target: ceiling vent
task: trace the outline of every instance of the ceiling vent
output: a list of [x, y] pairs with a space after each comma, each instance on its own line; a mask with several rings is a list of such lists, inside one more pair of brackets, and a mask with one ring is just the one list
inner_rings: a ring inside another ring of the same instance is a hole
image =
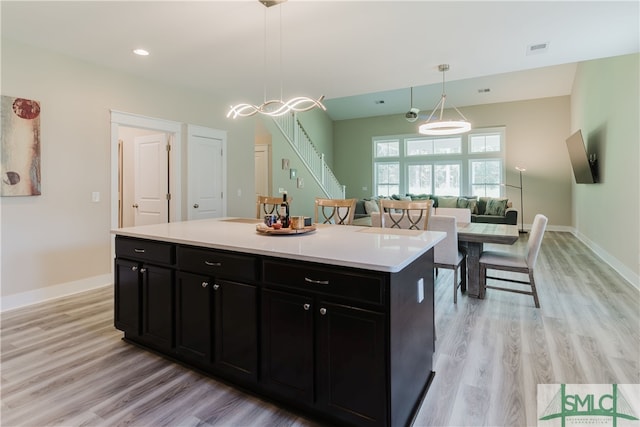
[[527, 46], [527, 55], [531, 55], [544, 53], [548, 52], [549, 45], [549, 41], [544, 43], [540, 43], [534, 44]]

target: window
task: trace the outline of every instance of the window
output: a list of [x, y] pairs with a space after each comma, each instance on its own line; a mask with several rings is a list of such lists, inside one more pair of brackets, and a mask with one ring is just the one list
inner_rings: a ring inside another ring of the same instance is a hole
[[443, 137], [431, 137], [412, 135], [393, 137], [374, 137], [373, 162], [375, 195], [386, 196], [409, 193], [414, 194], [498, 196], [502, 193], [504, 180], [504, 127], [473, 131], [466, 134]]

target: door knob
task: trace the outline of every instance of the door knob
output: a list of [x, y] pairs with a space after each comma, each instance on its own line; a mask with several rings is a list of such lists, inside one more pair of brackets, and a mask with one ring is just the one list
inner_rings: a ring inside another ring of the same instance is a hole
[[193, 208], [197, 208], [195, 209], [199, 208], [199, 203], [198, 205], [197, 203], [193, 205]]
[[138, 208], [139, 207], [137, 203], [135, 204], [133, 204], [132, 207], [134, 208]]

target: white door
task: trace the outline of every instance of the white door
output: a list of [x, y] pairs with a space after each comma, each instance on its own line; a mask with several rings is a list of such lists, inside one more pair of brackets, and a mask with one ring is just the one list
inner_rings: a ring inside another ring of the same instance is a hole
[[260, 195], [267, 196], [271, 194], [270, 187], [270, 156], [269, 145], [255, 145], [255, 186], [256, 196]]
[[225, 215], [224, 191], [226, 184], [226, 173], [224, 151], [226, 133], [210, 129], [190, 125], [188, 131], [188, 219], [190, 220], [221, 217]]
[[153, 135], [135, 137], [134, 142], [135, 182], [134, 187], [134, 221], [136, 226], [169, 222], [169, 203], [168, 196], [169, 192], [168, 171], [168, 142], [166, 134], [155, 134]]

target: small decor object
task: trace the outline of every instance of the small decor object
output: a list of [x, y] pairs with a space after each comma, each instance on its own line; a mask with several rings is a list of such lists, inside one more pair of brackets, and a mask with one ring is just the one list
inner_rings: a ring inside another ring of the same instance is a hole
[[303, 188], [304, 186], [304, 182], [303, 178], [299, 177], [297, 179], [297, 188]]
[[297, 176], [297, 169], [292, 169], [294, 168], [290, 169], [290, 179], [295, 179]]
[[0, 146], [2, 163], [1, 168], [2, 182], [0, 196], [32, 196], [41, 194], [40, 155], [40, 105], [38, 101], [21, 98], [2, 96], [0, 105], [1, 119], [1, 142]]
[[283, 158], [282, 161], [282, 169], [284, 170], [288, 170], [290, 166], [288, 165], [290, 164], [289, 159]]

